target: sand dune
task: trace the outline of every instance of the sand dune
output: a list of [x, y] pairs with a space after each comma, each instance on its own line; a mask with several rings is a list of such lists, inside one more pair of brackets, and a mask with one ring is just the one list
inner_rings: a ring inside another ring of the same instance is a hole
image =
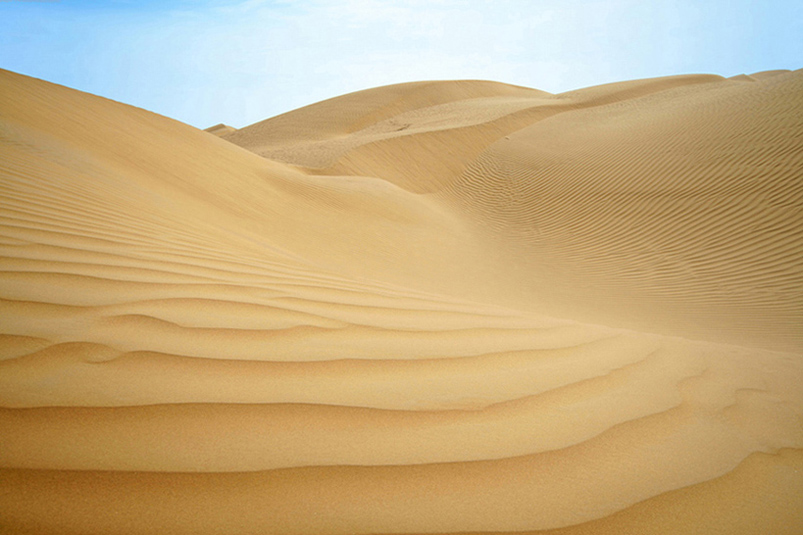
[[803, 71], [771, 71], [727, 79], [711, 75], [678, 76], [595, 87], [558, 95], [488, 81], [424, 82], [385, 87], [342, 96], [237, 130], [220, 124], [204, 132], [149, 112], [5, 71], [0, 71], [0, 508], [0, 533], [194, 533], [386, 534], [441, 533], [659, 534], [664, 533], [803, 533], [803, 218]]
[[221, 137], [235, 132], [238, 130], [233, 127], [221, 123], [214, 126], [205, 129], [205, 131]]

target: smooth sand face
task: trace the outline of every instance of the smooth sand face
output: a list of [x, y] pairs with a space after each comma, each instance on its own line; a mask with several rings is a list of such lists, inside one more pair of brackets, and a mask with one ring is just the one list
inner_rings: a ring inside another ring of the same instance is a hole
[[201, 131], [148, 112], [5, 71], [0, 75], [0, 534], [128, 534], [275, 533], [279, 534], [548, 533], [554, 534], [803, 533], [803, 218], [803, 72], [772, 71], [731, 79], [698, 74], [613, 84], [557, 95], [491, 82], [425, 82], [386, 87], [339, 97], [235, 131], [223, 125]]

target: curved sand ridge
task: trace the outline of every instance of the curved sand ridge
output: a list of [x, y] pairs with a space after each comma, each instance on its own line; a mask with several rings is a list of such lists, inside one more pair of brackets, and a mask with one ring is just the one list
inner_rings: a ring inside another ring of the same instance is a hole
[[[555, 96], [487, 81], [407, 84], [352, 94], [240, 130], [227, 137], [285, 161], [266, 160], [226, 141], [154, 114], [12, 73], [0, 72], [0, 467], [0, 533], [533, 533], [799, 533], [798, 504], [803, 496], [803, 368], [801, 364], [800, 229], [800, 73], [777, 73], [751, 82], [696, 76], [624, 83]], [[674, 269], [653, 265], [658, 250]]]

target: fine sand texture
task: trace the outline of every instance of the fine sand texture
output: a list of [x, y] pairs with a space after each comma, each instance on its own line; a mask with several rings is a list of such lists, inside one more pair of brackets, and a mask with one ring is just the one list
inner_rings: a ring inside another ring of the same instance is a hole
[[734, 77], [687, 75], [612, 84], [559, 94], [486, 81], [419, 82], [371, 89], [335, 98], [237, 130], [223, 124], [202, 131], [150, 112], [0, 69], [0, 534], [497, 535], [802, 534], [803, 519], [803, 71], [769, 71]]

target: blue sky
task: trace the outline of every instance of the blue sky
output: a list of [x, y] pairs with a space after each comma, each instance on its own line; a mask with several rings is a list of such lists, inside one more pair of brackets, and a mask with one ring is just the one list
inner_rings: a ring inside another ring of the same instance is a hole
[[490, 79], [556, 92], [616, 81], [684, 73], [714, 73], [726, 76], [772, 69], [803, 68], [803, 1], [641, 0], [178, 0], [40, 1], [0, 0], [0, 67], [152, 110], [201, 128], [221, 122], [240, 127], [304, 105], [352, 91], [399, 82], [439, 79]]

